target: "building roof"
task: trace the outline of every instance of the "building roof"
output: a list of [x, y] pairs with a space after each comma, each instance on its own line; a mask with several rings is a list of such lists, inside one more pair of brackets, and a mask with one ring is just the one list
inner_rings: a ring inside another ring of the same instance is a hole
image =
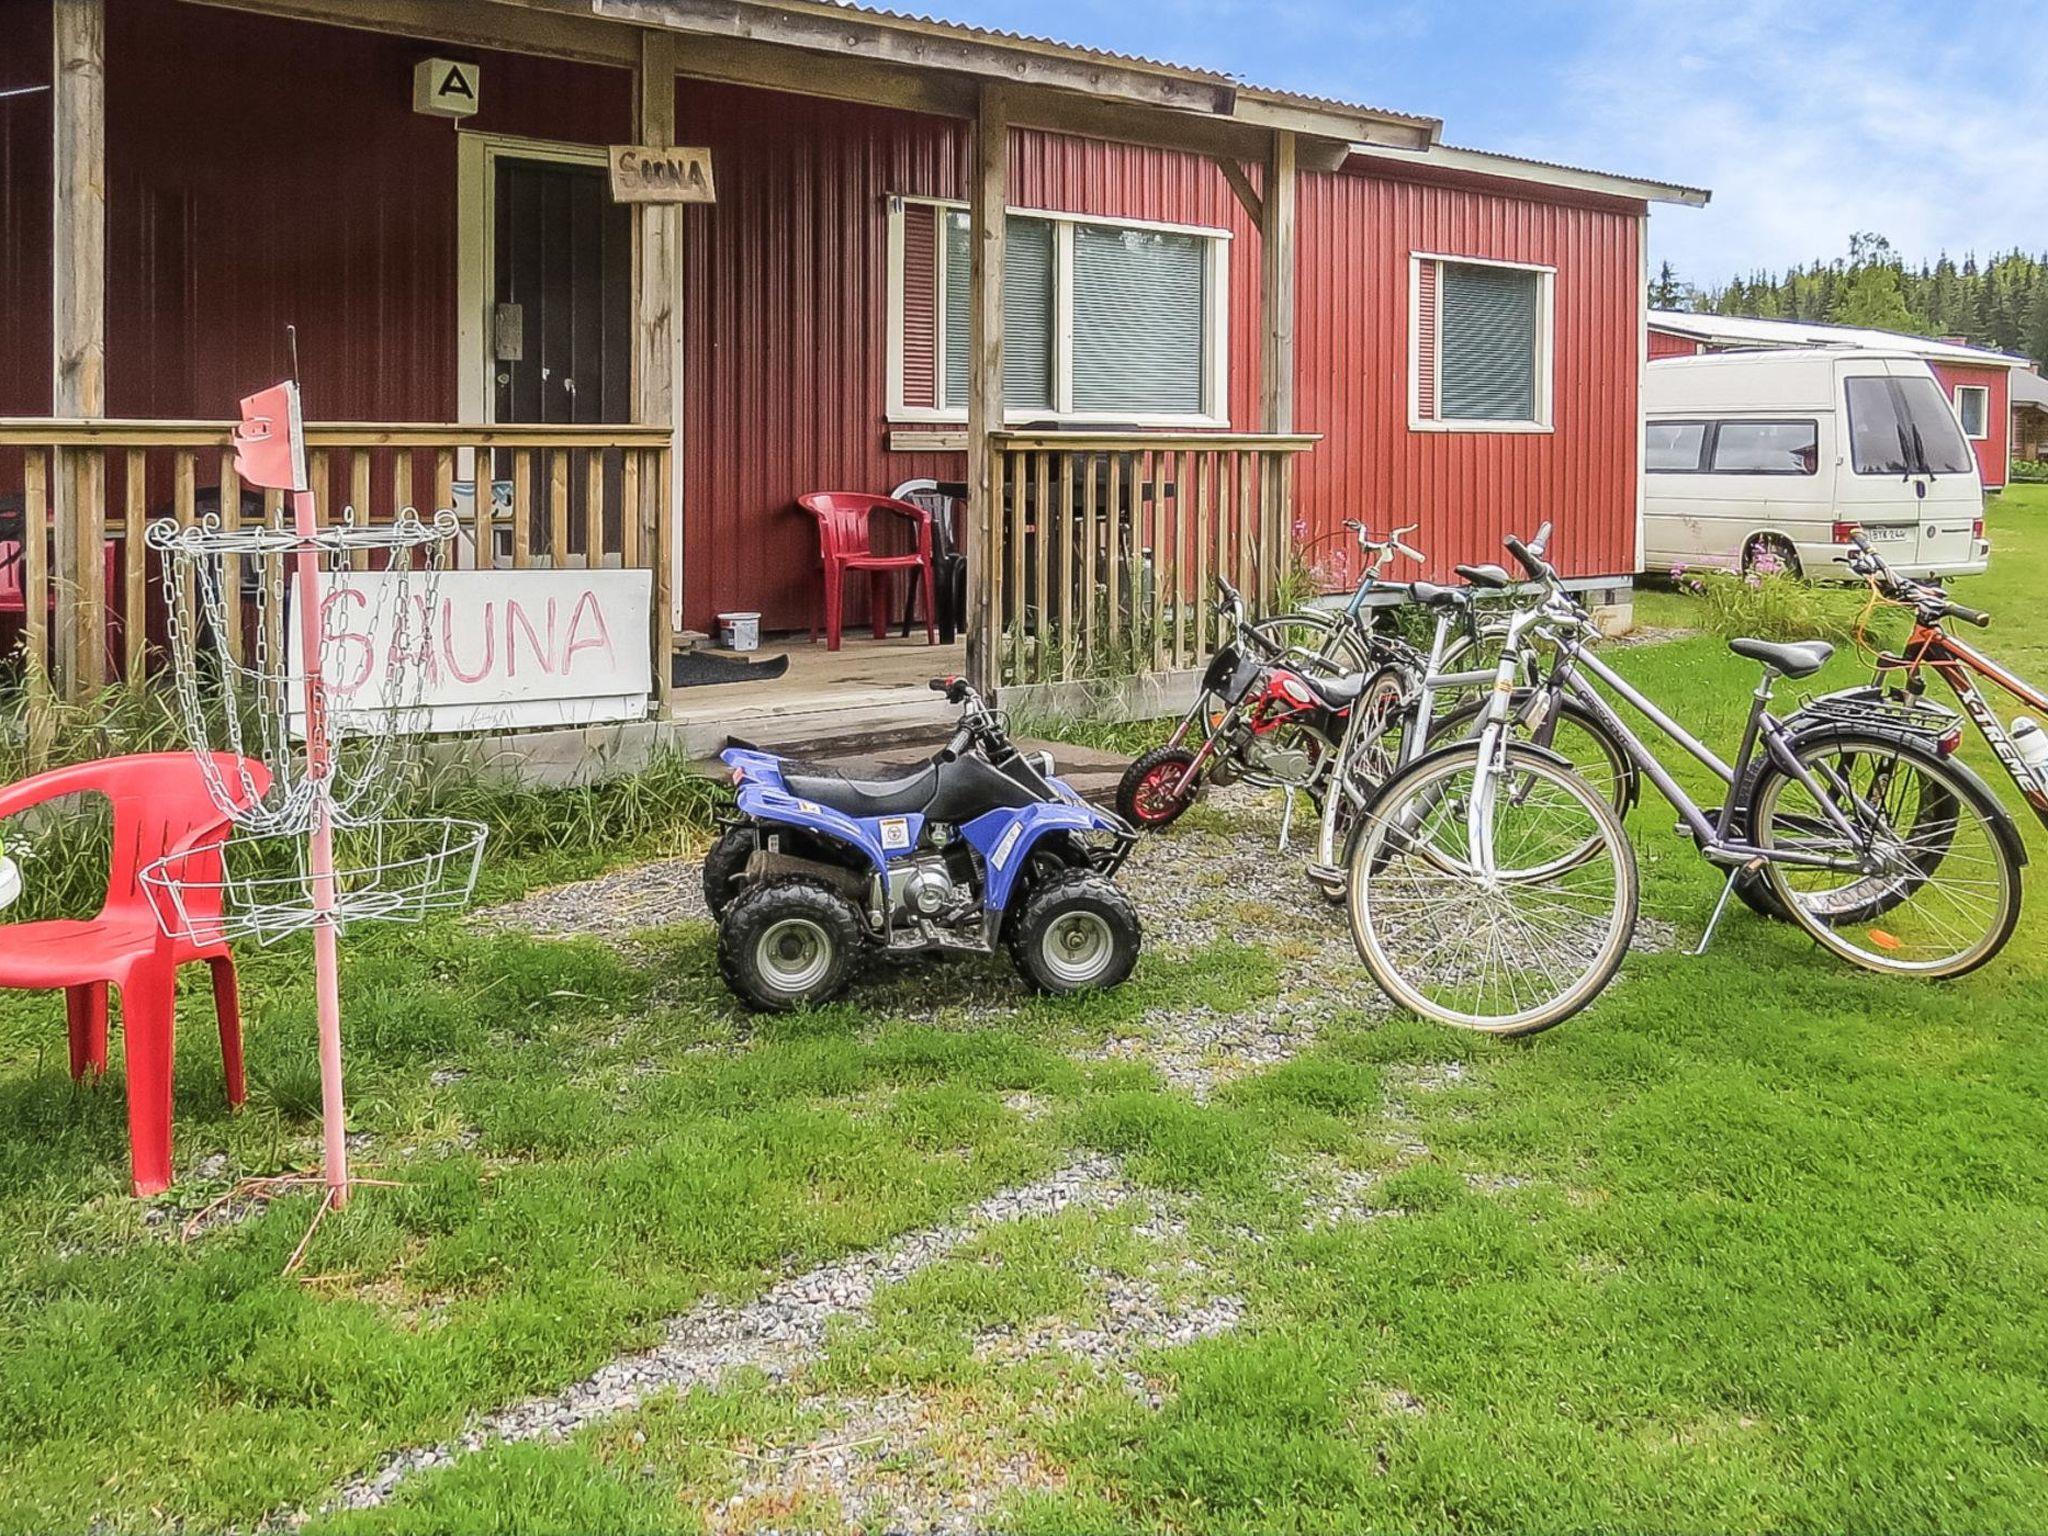
[[1800, 321], [1791, 321], [1654, 309], [1648, 317], [1651, 329], [1720, 346], [1771, 348], [1796, 347], [1843, 348], [1887, 351], [1936, 360], [2016, 369], [2026, 367], [2026, 359], [1992, 350], [1891, 331]]
[[2039, 409], [2048, 410], [2048, 381], [2038, 373], [2026, 368], [2015, 368], [2009, 376], [2011, 404], [2024, 405]]
[[1421, 151], [1354, 143], [1351, 154], [1364, 159], [1422, 164], [1550, 187], [1580, 190], [1644, 201], [1656, 201], [1697, 207], [1706, 205], [1712, 196], [1710, 190], [1563, 164], [1437, 143]]

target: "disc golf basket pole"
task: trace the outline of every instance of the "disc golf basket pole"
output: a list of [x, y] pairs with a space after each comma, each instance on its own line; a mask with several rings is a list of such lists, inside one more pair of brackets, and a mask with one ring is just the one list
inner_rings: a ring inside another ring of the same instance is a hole
[[[350, 1193], [342, 1055], [339, 942], [344, 927], [357, 921], [412, 921], [468, 903], [487, 832], [481, 824], [450, 819], [392, 819], [385, 814], [400, 788], [400, 744], [417, 735], [438, 556], [459, 530], [452, 511], [424, 523], [411, 508], [395, 508], [390, 524], [372, 525], [366, 509], [347, 508], [338, 526], [323, 527], [308, 479], [298, 387], [289, 381], [245, 398], [233, 440], [242, 484], [290, 493], [291, 521], [229, 528], [214, 514], [193, 527], [158, 521], [146, 535], [162, 559], [176, 695], [214, 799], [237, 828], [227, 842], [171, 854], [144, 869], [141, 877], [166, 933], [216, 942], [249, 936], [265, 943], [310, 930], [314, 964], [327, 1209], [343, 1209]], [[327, 653], [345, 640], [385, 661], [337, 688]], [[255, 570], [253, 657], [242, 659], [239, 627], [245, 565]], [[259, 789], [247, 765], [255, 760], [269, 770], [269, 790]], [[350, 844], [346, 859], [337, 850], [338, 833]]]

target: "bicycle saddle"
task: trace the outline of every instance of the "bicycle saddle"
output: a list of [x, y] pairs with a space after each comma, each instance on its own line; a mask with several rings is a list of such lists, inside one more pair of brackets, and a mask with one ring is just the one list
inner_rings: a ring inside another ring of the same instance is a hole
[[1735, 638], [1727, 643], [1734, 654], [1762, 663], [1787, 678], [1802, 678], [1817, 671], [1833, 656], [1833, 644], [1823, 641], [1777, 643], [1754, 638]]
[[1458, 606], [1470, 602], [1471, 594], [1465, 589], [1441, 586], [1427, 581], [1416, 581], [1409, 584], [1409, 590], [1412, 600], [1424, 606]]
[[1513, 578], [1501, 567], [1490, 563], [1475, 565], [1460, 564], [1455, 567], [1455, 572], [1475, 587], [1494, 589], [1503, 589], [1514, 585]]

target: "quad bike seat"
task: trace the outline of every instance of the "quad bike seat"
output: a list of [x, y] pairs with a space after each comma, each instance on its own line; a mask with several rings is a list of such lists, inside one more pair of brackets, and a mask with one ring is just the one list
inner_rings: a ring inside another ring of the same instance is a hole
[[785, 773], [784, 782], [790, 793], [853, 817], [864, 818], [921, 813], [933, 799], [938, 787], [941, 766], [933, 761], [900, 778], [884, 780], [857, 780], [830, 773], [805, 774]]
[[1834, 646], [1824, 641], [1777, 643], [1754, 638], [1736, 638], [1728, 641], [1728, 647], [1734, 654], [1762, 663], [1787, 678], [1802, 678], [1820, 670], [1833, 654]]

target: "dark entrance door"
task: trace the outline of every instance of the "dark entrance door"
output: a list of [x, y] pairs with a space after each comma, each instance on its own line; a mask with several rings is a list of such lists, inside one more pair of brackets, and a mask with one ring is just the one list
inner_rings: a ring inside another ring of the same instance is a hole
[[[496, 421], [558, 425], [620, 423], [631, 421], [631, 210], [612, 201], [604, 167], [503, 157], [495, 160], [494, 286], [490, 347]], [[553, 507], [554, 466], [538, 455], [530, 501], [535, 513], [532, 548], [547, 549], [557, 564], [572, 554], [590, 558], [584, 454], [600, 450], [578, 450], [568, 456], [566, 509]], [[605, 465], [604, 545], [618, 549], [618, 465]], [[554, 549], [550, 528], [566, 533], [566, 548]], [[508, 476], [507, 456], [500, 453], [497, 473]]]

